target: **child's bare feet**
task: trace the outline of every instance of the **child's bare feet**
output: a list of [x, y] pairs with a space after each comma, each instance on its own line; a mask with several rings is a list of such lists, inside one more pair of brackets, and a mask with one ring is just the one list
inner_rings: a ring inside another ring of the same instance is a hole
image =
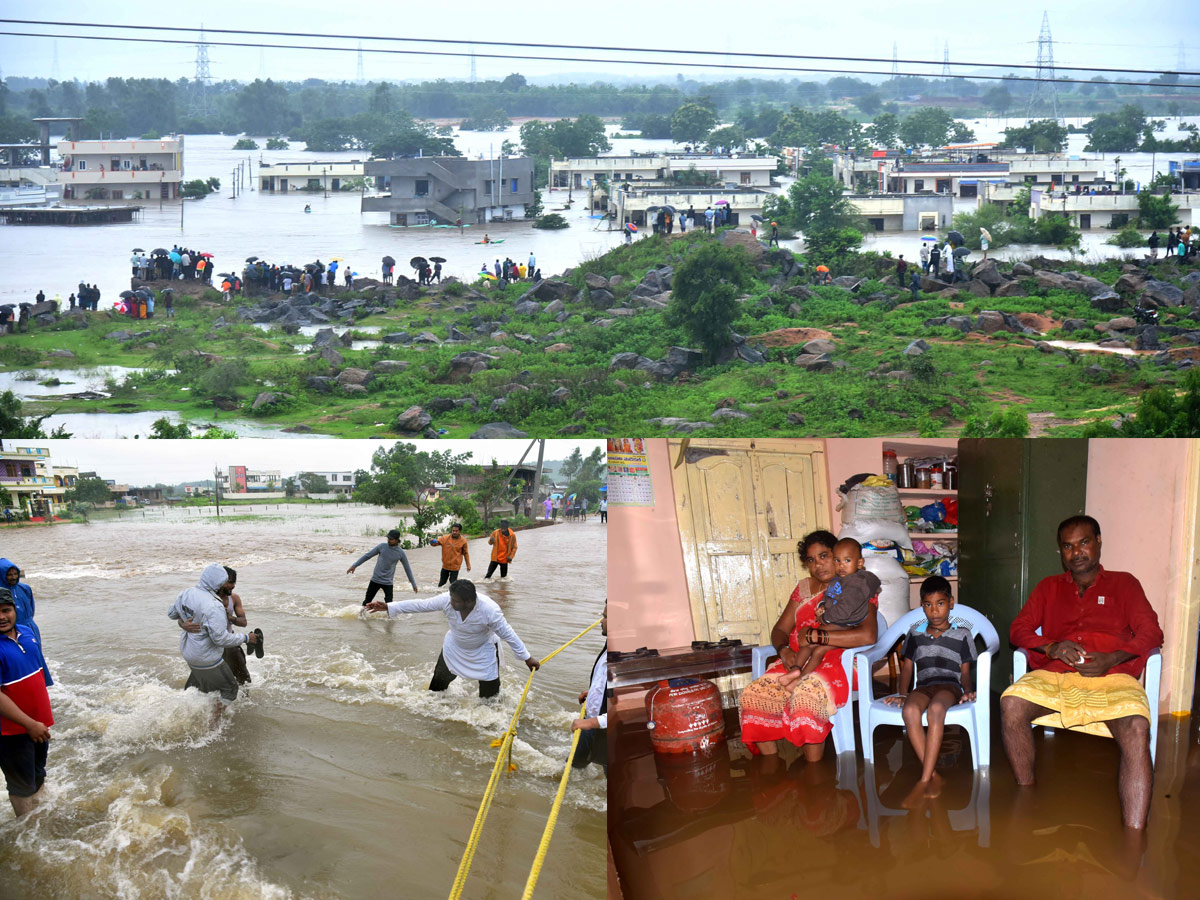
[[803, 674], [800, 669], [795, 669], [782, 674], [776, 679], [779, 686], [790, 690], [799, 680]]
[[929, 782], [922, 781], [918, 781], [901, 803], [902, 808], [912, 810], [921, 808], [925, 803], [927, 797], [926, 792]]
[[928, 782], [925, 782], [924, 796], [931, 799], [940, 796], [943, 785], [943, 778], [935, 771]]

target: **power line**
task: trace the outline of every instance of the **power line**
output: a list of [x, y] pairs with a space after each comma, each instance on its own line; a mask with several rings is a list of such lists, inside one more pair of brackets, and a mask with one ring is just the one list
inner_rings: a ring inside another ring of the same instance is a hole
[[[540, 49], [715, 56], [730, 55], [747, 58], [875, 63], [891, 62], [886, 58], [741, 52], [729, 53], [725, 51], [542, 43], [507, 41], [468, 41], [457, 39], [386, 36], [368, 36], [368, 40], [406, 43], [463, 45], [468, 44], [501, 48], [521, 47]], [[182, 26], [138, 25], [11, 19], [0, 18], [0, 24], [12, 24], [148, 31], [186, 32], [193, 30]], [[264, 37], [317, 38], [325, 40], [361, 40], [361, 35], [252, 30], [248, 29], [208, 29], [215, 34], [248, 35]], [[1171, 72], [1159, 69], [1140, 69], [1082, 66], [1059, 66], [1072, 71], [1104, 72], [1155, 75], [1170, 74], [1200, 76], [1200, 72]], [[1037, 64], [1015, 63], [964, 62], [960, 66], [1035, 69]], [[938, 60], [900, 59], [898, 63], [937, 66]], [[498, 58], [559, 60], [559, 57], [533, 57], [504, 54]], [[727, 64], [726, 68], [753, 68]], [[327, 47], [311, 48], [306, 46], [300, 49], [337, 49]], [[242, 44], [225, 44], [229, 46], [247, 46]], [[463, 55], [459, 54], [434, 54], [439, 55]]]
[[[507, 53], [499, 54], [476, 54], [477, 57], [513, 60], [606, 64], [751, 71], [790, 72], [855, 75], [889, 76], [887, 71], [820, 67], [766, 66], [668, 60], [637, 60], [591, 57], [536, 56]], [[12, 36], [140, 43], [191, 44], [191, 41], [165, 38], [145, 38], [36, 33], [0, 31], [0, 36]], [[285, 49], [336, 52], [356, 52], [355, 47], [334, 47], [326, 45], [308, 45], [221, 41], [207, 41], [206, 46]], [[374, 48], [364, 48], [364, 52], [389, 54], [461, 58], [472, 55], [467, 51], [438, 51]], [[1025, 76], [964, 75], [949, 76], [959, 80], [1034, 83], [1036, 79]], [[1162, 87], [1161, 82], [1113, 81], [1105, 82], [1114, 86]], [[1058, 83], [1095, 84], [1087, 79], [1057, 78]], [[899, 72], [901, 76], [935, 78], [931, 73]], [[1175, 84], [1171, 87], [1200, 88], [1200, 82]], [[1025, 68], [1015, 64], [1013, 68]]]

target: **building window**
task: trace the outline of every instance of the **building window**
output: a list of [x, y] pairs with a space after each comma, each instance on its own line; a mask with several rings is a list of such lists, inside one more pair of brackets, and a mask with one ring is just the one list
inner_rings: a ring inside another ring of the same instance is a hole
[[419, 225], [427, 225], [429, 222], [429, 216], [427, 212], [419, 212], [414, 215], [415, 220], [414, 224]]
[[127, 158], [122, 159], [121, 168], [126, 171], [131, 170], [132, 166], [131, 160]]
[[914, 192], [920, 192], [924, 190], [924, 181], [921, 179], [915, 179], [914, 182]]
[[518, 179], [514, 177], [511, 181], [511, 193], [518, 193]]
[[751, 185], [751, 172], [742, 172], [740, 181], [742, 185]]
[[85, 171], [87, 168], [87, 160], [83, 159], [77, 160], [77, 167], [79, 171]]
[[429, 193], [429, 180], [425, 179], [419, 179], [415, 181], [415, 187], [414, 196], [419, 197], [426, 197]]
[[111, 193], [111, 199], [118, 200], [124, 199], [123, 190], [114, 189]]

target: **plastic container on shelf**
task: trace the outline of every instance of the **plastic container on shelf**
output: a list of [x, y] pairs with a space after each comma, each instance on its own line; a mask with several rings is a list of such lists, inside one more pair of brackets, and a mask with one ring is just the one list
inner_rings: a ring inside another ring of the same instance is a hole
[[898, 484], [898, 460], [896, 451], [889, 449], [885, 449], [882, 454], [883, 474], [895, 484]]

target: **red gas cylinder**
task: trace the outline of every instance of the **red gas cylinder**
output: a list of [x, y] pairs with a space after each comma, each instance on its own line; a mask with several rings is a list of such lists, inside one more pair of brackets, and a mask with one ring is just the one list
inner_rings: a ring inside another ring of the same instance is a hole
[[646, 702], [648, 717], [647, 727], [651, 732], [651, 741], [655, 752], [673, 754], [696, 753], [707, 751], [724, 741], [724, 720], [720, 694], [716, 686], [707, 680], [683, 678], [661, 682], [647, 694]]

